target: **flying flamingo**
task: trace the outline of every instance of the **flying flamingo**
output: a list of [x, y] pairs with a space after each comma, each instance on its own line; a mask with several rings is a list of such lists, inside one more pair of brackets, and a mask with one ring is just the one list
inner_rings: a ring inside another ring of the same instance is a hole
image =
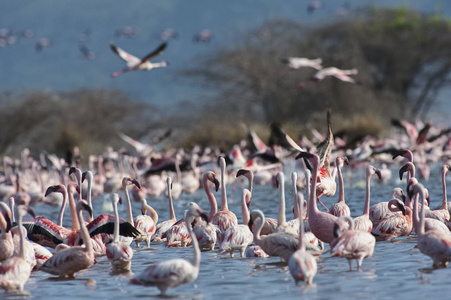
[[208, 217], [206, 213], [201, 210], [197, 204], [191, 202], [191, 203], [184, 217], [188, 231], [192, 239], [194, 257], [192, 263], [183, 259], [175, 259], [163, 261], [149, 266], [140, 274], [130, 280], [131, 283], [158, 287], [158, 288], [164, 296], [169, 288], [177, 287], [181, 284], [192, 282], [198, 277], [201, 255], [201, 254], [197, 240], [191, 227], [191, 224], [196, 217], [201, 217], [208, 223]]
[[294, 69], [299, 69], [303, 67], [309, 67], [313, 68], [317, 70], [321, 70], [322, 68], [322, 59], [320, 58], [315, 59], [311, 59], [299, 57], [290, 57], [282, 59], [282, 63], [287, 64], [289, 68]]
[[298, 86], [302, 88], [306, 86], [308, 82], [316, 82], [324, 80], [327, 77], [334, 77], [342, 81], [351, 83], [355, 83], [355, 80], [348, 75], [354, 75], [358, 74], [358, 70], [354, 68], [354, 69], [345, 70], [339, 69], [335, 67], [327, 67], [329, 68], [324, 68], [318, 71], [314, 74], [312, 76], [308, 81], [299, 83]]
[[113, 208], [114, 212], [115, 219], [114, 228], [114, 235], [113, 239], [111, 243], [107, 244], [106, 251], [106, 255], [111, 264], [114, 271], [130, 271], [131, 264], [131, 260], [133, 256], [133, 251], [129, 244], [119, 242], [119, 216], [117, 207], [117, 203], [121, 202], [118, 194], [114, 192], [112, 199]]
[[309, 215], [309, 225], [310, 229], [317, 238], [326, 243], [331, 243], [334, 238], [333, 231], [334, 223], [338, 218], [331, 214], [319, 211], [316, 204], [316, 195], [317, 189], [315, 188], [317, 183], [318, 177], [318, 168], [319, 160], [318, 155], [306, 152], [301, 152], [295, 159], [303, 158], [307, 158], [312, 167], [312, 180], [310, 188], [308, 213]]
[[[354, 230], [355, 226], [354, 221], [350, 216], [342, 216], [336, 222], [334, 229], [334, 234], [336, 238], [331, 244], [331, 256], [337, 256], [347, 258], [349, 263], [350, 271], [352, 270], [352, 261], [354, 258], [357, 262], [357, 270], [360, 270], [363, 259], [373, 255], [376, 239], [371, 233], [359, 230]], [[347, 230], [343, 228], [343, 222], [349, 222]]]
[[133, 70], [150, 70], [154, 68], [162, 67], [166, 67], [168, 64], [165, 60], [157, 63], [151, 63], [150, 60], [158, 55], [162, 54], [168, 43], [163, 43], [156, 49], [152, 52], [146, 56], [144, 58], [140, 59], [130, 54], [118, 47], [111, 43], [110, 46], [113, 52], [117, 54], [122, 59], [127, 62], [127, 67], [120, 71], [112, 73], [112, 77], [116, 77], [126, 72]]
[[349, 164], [347, 157], [343, 157], [339, 156], [336, 159], [336, 165], [338, 177], [339, 185], [339, 197], [337, 203], [336, 203], [329, 209], [329, 213], [333, 215], [338, 217], [345, 216], [349, 216], [351, 215], [350, 210], [348, 206], [345, 202], [344, 192], [344, 188], [342, 170], [344, 163]]
[[[241, 257], [244, 257], [245, 251], [247, 247], [252, 243], [253, 239], [253, 235], [248, 226], [249, 225], [238, 224], [237, 225], [230, 227], [223, 233], [222, 240], [220, 244], [220, 253], [229, 253], [232, 258], [234, 255], [234, 250], [239, 250]], [[244, 224], [249, 224], [249, 213], [247, 205], [251, 197], [251, 193], [248, 189], [244, 189], [241, 200], [241, 204], [243, 220]]]
[[90, 237], [83, 219], [82, 211], [84, 210], [90, 213], [92, 211], [88, 204], [85, 200], [80, 200], [76, 206], [77, 217], [84, 245], [82, 246], [76, 246], [67, 248], [56, 253], [39, 268], [39, 270], [61, 277], [75, 277], [75, 273], [81, 270], [89, 268], [94, 262], [94, 253]]
[[[8, 293], [17, 291], [22, 292], [25, 284], [28, 280], [31, 272], [30, 264], [25, 259], [25, 233], [21, 230], [19, 231], [20, 237], [20, 247], [19, 256], [15, 256], [11, 257], [3, 262], [0, 268], [0, 287], [4, 289]], [[18, 208], [18, 224], [19, 228], [22, 228], [22, 218], [27, 212], [33, 215], [35, 214], [29, 209], [28, 212], [25, 206], [20, 205], [16, 208]]]
[[366, 169], [366, 194], [364, 208], [362, 216], [356, 217], [353, 221], [354, 225], [351, 229], [357, 230], [361, 230], [370, 233], [373, 227], [373, 222], [369, 219], [370, 203], [370, 187], [371, 177], [374, 173], [381, 179], [381, 172], [372, 165], [368, 165]]
[[[427, 255], [433, 259], [433, 268], [446, 267], [451, 259], [451, 235], [448, 233], [443, 233], [442, 231], [436, 230], [425, 231], [425, 223], [424, 204], [422, 205], [420, 221], [416, 229], [417, 235], [417, 244], [418, 248], [422, 253]], [[416, 184], [412, 189], [411, 194], [419, 194], [420, 203], [424, 203], [425, 196], [424, 193], [424, 187], [420, 184]]]
[[391, 199], [388, 204], [389, 210], [393, 212], [397, 211], [401, 211], [402, 214], [393, 216], [382, 220], [377, 224], [373, 228], [371, 232], [376, 238], [377, 241], [391, 240], [397, 237], [402, 236], [407, 236], [412, 230], [412, 210], [406, 205], [398, 199]]
[[290, 257], [296, 250], [299, 242], [298, 237], [292, 234], [284, 232], [276, 232], [268, 235], [262, 236], [260, 234], [263, 227], [263, 221], [265, 217], [262, 211], [258, 210], [253, 210], [250, 215], [249, 228], [252, 228], [253, 224], [256, 219], [261, 218], [258, 222], [257, 227], [253, 232], [254, 242], [256, 244], [262, 248], [264, 252], [271, 256], [278, 256], [285, 261], [288, 261]]
[[221, 210], [214, 215], [211, 222], [219, 227], [220, 232], [223, 233], [229, 228], [233, 226], [238, 224], [237, 218], [235, 214], [228, 210], [227, 199], [225, 179], [226, 163], [224, 157], [220, 157], [219, 162], [221, 173]]
[[[389, 210], [388, 206], [388, 202], [379, 202], [379, 203], [372, 205], [369, 210], [369, 218], [370, 220], [373, 224], [373, 226], [383, 219], [393, 216], [394, 214], [393, 212]], [[395, 198], [395, 196], [401, 197], [404, 203], [406, 199], [406, 197], [402, 189], [400, 188], [394, 188], [393, 193], [392, 191], [391, 199]]]
[[[310, 253], [306, 251], [304, 236], [304, 220], [301, 214], [299, 225], [299, 241], [298, 248], [290, 257], [288, 261], [288, 266], [291, 274], [296, 284], [300, 281], [304, 281], [308, 283], [308, 284], [312, 284], [313, 279], [317, 272], [317, 263], [315, 258]], [[304, 201], [299, 201], [299, 210], [303, 212], [303, 207]]]
[[[150, 240], [152, 236], [156, 230], [156, 225], [158, 221], [158, 215], [156, 211], [152, 207], [148, 205], [146, 199], [141, 199], [142, 203], [142, 209], [141, 207], [142, 215], [135, 216], [134, 223], [135, 227], [142, 233], [134, 239], [135, 242], [138, 248], [139, 247], [139, 243], [145, 241], [148, 247], [150, 247]], [[150, 216], [146, 215], [146, 211], [150, 213]]]
[[172, 190], [172, 181], [171, 177], [167, 177], [167, 189], [168, 193], [169, 205], [170, 219], [165, 221], [158, 224], [157, 224], [155, 233], [152, 238], [153, 241], [162, 242], [166, 240], [166, 234], [167, 230], [177, 222], [173, 205]]
[[[265, 217], [264, 224], [262, 231], [261, 230], [261, 235], [265, 235], [273, 233], [277, 227], [278, 221], [277, 223], [277, 219]], [[253, 181], [254, 175], [252, 171], [248, 169], [241, 169], [237, 171], [236, 177], [243, 176], [247, 178], [249, 183], [248, 188], [252, 195], [253, 184]], [[249, 205], [250, 207], [250, 202]]]

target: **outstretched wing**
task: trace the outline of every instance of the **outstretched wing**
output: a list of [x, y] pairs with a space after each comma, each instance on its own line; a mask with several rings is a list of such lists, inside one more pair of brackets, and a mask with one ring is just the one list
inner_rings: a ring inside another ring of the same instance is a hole
[[326, 170], [330, 168], [330, 162], [329, 160], [332, 149], [334, 145], [334, 140], [332, 131], [331, 126], [331, 110], [332, 109], [328, 108], [327, 112], [328, 134], [326, 139], [320, 143], [317, 147], [317, 153], [320, 159], [320, 167], [321, 167], [325, 166]]
[[159, 55], [163, 52], [167, 45], [167, 43], [162, 43], [159, 47], [149, 54], [142, 59], [141, 62], [144, 62], [150, 60], [155, 57]]
[[121, 58], [128, 63], [139, 63], [141, 60], [138, 58], [132, 55], [111, 43], [110, 46], [113, 52], [115, 53]]

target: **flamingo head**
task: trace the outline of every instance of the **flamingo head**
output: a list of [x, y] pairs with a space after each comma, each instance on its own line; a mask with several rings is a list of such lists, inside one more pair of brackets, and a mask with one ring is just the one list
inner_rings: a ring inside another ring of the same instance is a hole
[[403, 149], [401, 150], [397, 150], [393, 152], [393, 155], [392, 159], [394, 159], [399, 156], [405, 157], [406, 158], [411, 162], [413, 162], [413, 155], [411, 151], [407, 149]]
[[45, 193], [45, 197], [46, 197], [50, 194], [54, 192], [58, 192], [63, 193], [65, 189], [64, 185], [58, 184], [60, 185], [55, 185], [48, 187]]
[[412, 171], [414, 167], [413, 163], [409, 162], [407, 162], [399, 171], [399, 176], [401, 181], [403, 178], [403, 174], [407, 171]]

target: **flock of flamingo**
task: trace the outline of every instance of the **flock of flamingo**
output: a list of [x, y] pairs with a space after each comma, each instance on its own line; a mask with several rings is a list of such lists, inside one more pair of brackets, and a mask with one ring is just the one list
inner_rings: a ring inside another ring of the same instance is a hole
[[[0, 196], [4, 201], [0, 202], [0, 286], [7, 292], [22, 292], [31, 272], [44, 272], [70, 280], [79, 271], [95, 267], [95, 262], [105, 256], [111, 263], [112, 270], [119, 274], [131, 271], [134, 252], [140, 251], [143, 241], [148, 248], [152, 243], [164, 243], [166, 247], [193, 247], [193, 260], [177, 259], [163, 261], [150, 265], [141, 273], [129, 278], [130, 283], [157, 287], [164, 294], [170, 288], [193, 281], [198, 277], [202, 251], [213, 251], [233, 257], [237, 250], [241, 257], [260, 257], [277, 256], [286, 263], [295, 282], [313, 283], [319, 257], [326, 255], [324, 244], [330, 244], [330, 256], [348, 259], [350, 271], [354, 259], [357, 263], [357, 270], [361, 270], [363, 260], [373, 255], [377, 241], [389, 241], [404, 236], [416, 236], [418, 249], [432, 259], [434, 268], [446, 267], [451, 258], [451, 225], [445, 176], [451, 167], [445, 163], [441, 169], [443, 188], [443, 200], [440, 206], [432, 209], [427, 188], [418, 182], [429, 177], [428, 163], [447, 161], [450, 157], [451, 138], [448, 129], [436, 127], [429, 123], [416, 125], [403, 121], [393, 121], [394, 126], [402, 128], [393, 139], [377, 140], [369, 137], [350, 143], [333, 135], [328, 111], [328, 133], [324, 136], [315, 131], [312, 141], [304, 137], [297, 142], [275, 123], [271, 127], [270, 146], [263, 142], [255, 132], [249, 128], [249, 138], [236, 145], [226, 154], [217, 149], [196, 147], [188, 153], [181, 149], [170, 149], [163, 152], [156, 151], [153, 145], [141, 143], [121, 133], [121, 137], [136, 149], [137, 156], [108, 148], [104, 154], [89, 156], [88, 169], [82, 173], [81, 159], [76, 148], [69, 162], [52, 154], [42, 153], [35, 159], [26, 148], [18, 160], [4, 156]], [[352, 217], [345, 200], [343, 168], [346, 163], [353, 168], [366, 168], [366, 195], [363, 214]], [[381, 182], [391, 179], [391, 168], [377, 168], [368, 163], [389, 164], [402, 163], [397, 157], [405, 157], [398, 172], [401, 179], [406, 172], [406, 187], [396, 187], [392, 194], [370, 206], [370, 183], [375, 174]], [[254, 185], [268, 185], [276, 186], [280, 192], [277, 219], [267, 217], [260, 209], [250, 209]], [[182, 218], [176, 218], [173, 202], [184, 194], [191, 194], [202, 188], [211, 206], [208, 213], [197, 204], [191, 201]], [[241, 194], [242, 224], [238, 224], [238, 218], [228, 207], [226, 187], [236, 182], [247, 183]], [[290, 180], [294, 194], [293, 220], [286, 221], [285, 180], [283, 166], [290, 162], [296, 166]], [[150, 204], [164, 192], [169, 200], [169, 220], [162, 221]], [[57, 220], [35, 215], [32, 206], [38, 203], [61, 206]], [[92, 201], [100, 196], [111, 203], [113, 214], [94, 215]], [[329, 208], [319, 209], [316, 202], [335, 194], [337, 189], [336, 177], [338, 177], [338, 201]], [[123, 201], [118, 193], [124, 194], [127, 211], [126, 219], [119, 217], [117, 205]], [[71, 227], [63, 227], [63, 220], [66, 203], [70, 209]], [[141, 201], [141, 212], [134, 219], [131, 201]], [[220, 210], [212, 188], [220, 192]], [[297, 189], [305, 189], [306, 199]]]

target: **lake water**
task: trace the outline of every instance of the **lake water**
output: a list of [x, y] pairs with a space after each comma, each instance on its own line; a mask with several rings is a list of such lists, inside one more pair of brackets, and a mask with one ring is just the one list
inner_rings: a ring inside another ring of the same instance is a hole
[[[359, 298], [384, 299], [418, 299], [427, 297], [431, 299], [448, 298], [451, 291], [451, 268], [431, 270], [432, 260], [415, 249], [416, 239], [403, 239], [398, 242], [377, 242], [373, 256], [363, 261], [362, 271], [349, 271], [348, 260], [330, 257], [327, 246], [318, 263], [318, 271], [312, 287], [304, 284], [295, 285], [286, 265], [278, 257], [264, 258], [243, 258], [218, 255], [217, 250], [202, 253], [199, 277], [196, 281], [169, 290], [167, 298], [194, 299], [300, 299], [346, 299]], [[33, 299], [90, 299], [161, 298], [159, 290], [154, 287], [146, 287], [129, 284], [128, 277], [133, 275], [110, 275], [111, 267], [107, 257], [103, 257], [88, 270], [77, 273], [75, 280], [55, 280], [55, 277], [43, 272], [33, 272], [25, 287]], [[163, 244], [152, 244], [150, 249], [138, 249], [133, 242], [134, 254], [132, 265], [132, 272], [138, 274], [150, 264], [173, 258], [192, 259], [192, 248], [165, 248]], [[345, 185], [345, 196], [353, 217], [360, 215], [363, 210], [365, 192], [363, 170], [353, 174], [353, 186]], [[278, 190], [268, 186], [256, 186], [253, 198], [252, 209], [262, 209], [268, 217], [277, 217]], [[372, 204], [382, 201], [388, 201], [392, 190], [396, 186], [405, 187], [405, 182], [398, 181], [394, 172], [391, 182], [384, 184], [372, 183]], [[203, 189], [192, 195], [183, 195], [175, 203], [177, 218], [181, 217], [189, 202], [194, 201], [207, 211], [209, 207]], [[425, 185], [429, 188], [432, 208], [439, 205], [442, 199], [439, 166], [432, 168], [431, 179]], [[235, 212], [240, 222], [242, 218], [239, 203], [241, 191], [238, 185], [233, 192], [234, 185], [228, 185], [229, 209]], [[162, 197], [157, 199], [149, 199], [149, 203], [158, 211], [161, 222], [169, 217], [167, 200]], [[43, 215], [55, 220], [59, 208], [39, 205], [34, 207], [37, 215]], [[286, 182], [286, 192], [288, 220], [292, 218], [292, 195], [290, 183]], [[20, 295], [8, 295], [0, 293], [0, 299], [20, 299], [29, 297]], [[102, 201], [94, 202], [94, 213], [99, 214], [102, 210]], [[322, 198], [328, 207], [337, 199], [337, 195], [327, 199]], [[139, 203], [135, 202], [133, 206], [135, 217], [139, 210]], [[125, 217], [125, 205], [121, 205], [121, 215]], [[69, 214], [66, 210], [65, 223], [69, 224]], [[221, 198], [218, 191], [216, 197]]]

